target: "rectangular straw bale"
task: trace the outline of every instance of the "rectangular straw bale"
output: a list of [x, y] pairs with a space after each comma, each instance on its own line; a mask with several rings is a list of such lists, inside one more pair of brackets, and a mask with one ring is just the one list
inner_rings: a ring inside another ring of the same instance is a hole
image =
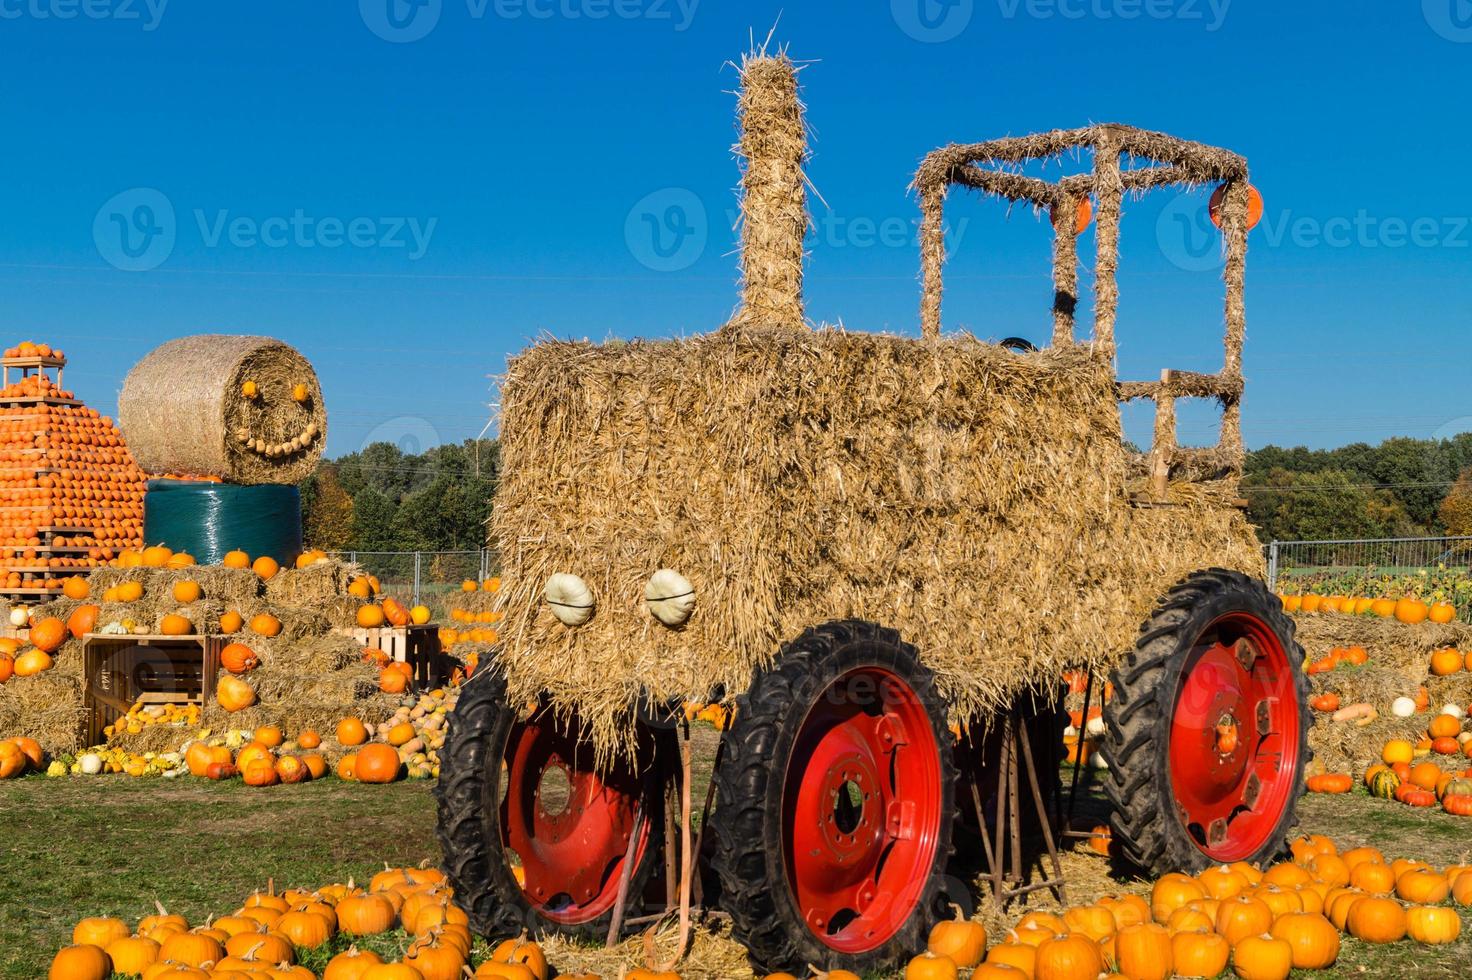
[[[1108, 355], [1086, 344], [1022, 356], [962, 335], [933, 342], [847, 332], [741, 329], [675, 341], [592, 344], [548, 341], [512, 360], [502, 388], [503, 476], [491, 525], [507, 571], [503, 654], [514, 700], [545, 690], [564, 708], [576, 707], [603, 752], [618, 747], [628, 733], [626, 709], [642, 694], [658, 700], [738, 694], [786, 639], [829, 619], [861, 616], [893, 627], [918, 648], [960, 716], [986, 715], [1025, 688], [1050, 682], [1065, 665], [1104, 667], [1129, 647], [1158, 594], [1195, 569], [1216, 565], [1258, 572], [1261, 555], [1240, 512], [1199, 505], [1137, 510], [1130, 505], [1115, 384]], [[644, 611], [644, 583], [661, 566], [689, 577], [697, 593], [697, 613], [681, 631], [664, 628]], [[540, 593], [553, 572], [579, 573], [594, 591], [599, 608], [589, 624], [571, 631], [554, 620]]]

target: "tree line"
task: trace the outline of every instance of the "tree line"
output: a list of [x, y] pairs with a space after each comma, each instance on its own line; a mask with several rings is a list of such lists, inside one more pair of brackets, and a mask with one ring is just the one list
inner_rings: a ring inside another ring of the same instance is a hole
[[[1393, 438], [1374, 446], [1363, 442], [1328, 450], [1268, 446], [1247, 454], [1242, 489], [1262, 541], [1472, 534], [1472, 432], [1441, 440]], [[461, 444], [437, 446], [422, 453], [407, 453], [386, 442], [320, 464], [315, 474], [301, 484], [305, 538], [310, 545], [329, 550], [390, 551], [470, 551], [486, 546], [486, 526], [500, 472], [499, 448], [496, 440], [468, 440]]]
[[420, 453], [406, 453], [391, 443], [374, 443], [359, 451], [319, 463], [316, 472], [301, 484], [304, 536], [307, 545], [333, 551], [468, 551], [486, 547], [487, 523], [500, 470], [499, 448], [496, 440], [468, 440], [460, 444], [441, 445]]
[[1242, 489], [1261, 540], [1307, 540], [1454, 535], [1472, 535], [1472, 432], [1441, 440], [1393, 438], [1374, 446], [1362, 442], [1326, 451], [1268, 446], [1247, 454]]

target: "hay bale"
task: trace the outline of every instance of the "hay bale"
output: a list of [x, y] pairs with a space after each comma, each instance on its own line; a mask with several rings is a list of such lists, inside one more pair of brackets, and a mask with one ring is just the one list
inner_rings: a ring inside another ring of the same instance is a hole
[[48, 754], [72, 752], [79, 748], [83, 716], [81, 684], [78, 676], [56, 669], [31, 677], [14, 677], [0, 688], [0, 736], [25, 735], [36, 739]]
[[[502, 661], [515, 700], [547, 691], [560, 709], [576, 705], [602, 751], [627, 743], [627, 708], [638, 699], [706, 699], [713, 691], [741, 692], [784, 643], [815, 623], [856, 616], [894, 627], [918, 647], [959, 716], [986, 715], [1029, 687], [1053, 681], [1065, 666], [1108, 668], [1130, 649], [1157, 596], [1193, 571], [1215, 565], [1261, 573], [1261, 550], [1240, 511], [1196, 504], [1143, 509], [1130, 506], [1113, 368], [1106, 349], [1083, 344], [1021, 356], [963, 335], [929, 342], [835, 330], [745, 329], [680, 340], [600, 346], [552, 341], [537, 344], [512, 360], [502, 386], [502, 476], [491, 526], [506, 568]], [[644, 584], [661, 566], [678, 570], [694, 583], [698, 605], [690, 622], [678, 632], [659, 625], [644, 609]], [[583, 574], [596, 595], [598, 609], [590, 624], [571, 631], [557, 622], [542, 600], [543, 585], [555, 571]]]
[[[145, 472], [212, 475], [237, 484], [295, 483], [312, 474], [325, 446], [327, 418], [319, 382], [311, 365], [298, 351], [279, 341], [259, 336], [197, 335], [169, 341], [148, 354], [127, 374], [119, 399], [119, 420], [133, 455]], [[260, 393], [254, 400], [243, 396], [242, 384], [253, 380]], [[307, 385], [308, 399], [300, 404], [291, 397], [294, 386]]]
[[265, 583], [265, 595], [273, 603], [291, 606], [324, 606], [346, 597], [348, 587], [352, 580], [363, 575], [361, 565], [328, 558], [315, 562], [304, 568], [283, 569]]
[[802, 167], [808, 156], [802, 105], [798, 97], [797, 68], [784, 53], [769, 57], [763, 49], [745, 56], [740, 67], [741, 87], [739, 98], [740, 140], [734, 149], [742, 163], [740, 214], [742, 289], [742, 306], [733, 323], [804, 327], [802, 288], [803, 241], [809, 224], [805, 203], [805, 179]]

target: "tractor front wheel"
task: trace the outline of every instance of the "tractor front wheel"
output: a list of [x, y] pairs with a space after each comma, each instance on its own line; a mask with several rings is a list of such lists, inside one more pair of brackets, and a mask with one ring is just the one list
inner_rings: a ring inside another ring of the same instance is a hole
[[1171, 590], [1143, 628], [1135, 649], [1113, 675], [1114, 698], [1104, 709], [1103, 757], [1109, 766], [1104, 788], [1113, 805], [1113, 839], [1129, 861], [1147, 872], [1194, 871], [1211, 864], [1268, 861], [1285, 849], [1310, 760], [1308, 686], [1302, 670], [1304, 655], [1280, 601], [1260, 582], [1237, 572], [1214, 569], [1195, 574]]
[[595, 766], [592, 745], [581, 738], [577, 717], [560, 716], [544, 705], [519, 709], [507, 704], [504, 681], [490, 669], [484, 669], [464, 685], [450, 722], [435, 792], [439, 805], [438, 829], [447, 877], [475, 929], [487, 936], [514, 935], [524, 930], [605, 939], [632, 837], [633, 865], [627, 899], [628, 918], [638, 914], [643, 891], [660, 860], [663, 843], [663, 787], [674, 733], [641, 729], [635, 759], [619, 758], [601, 769]]
[[738, 703], [723, 762], [716, 775], [718, 808], [712, 817], [713, 864], [720, 881], [723, 906], [733, 918], [733, 937], [745, 945], [758, 971], [801, 971], [810, 963], [862, 972], [893, 968], [923, 946], [934, 923], [947, 915], [947, 865], [951, 856], [955, 770], [944, 705], [932, 675], [894, 631], [858, 620], [813, 627], [783, 648], [773, 666], [759, 674]]

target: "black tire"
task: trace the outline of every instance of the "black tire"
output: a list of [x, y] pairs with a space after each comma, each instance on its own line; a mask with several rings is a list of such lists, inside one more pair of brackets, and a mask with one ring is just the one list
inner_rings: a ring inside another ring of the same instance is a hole
[[1297, 803], [1305, 790], [1305, 774], [1312, 754], [1307, 745], [1311, 718], [1308, 705], [1309, 686], [1303, 671], [1304, 649], [1296, 642], [1294, 623], [1264, 584], [1238, 572], [1216, 568], [1196, 573], [1169, 591], [1142, 629], [1135, 649], [1113, 673], [1114, 697], [1104, 708], [1105, 731], [1100, 749], [1108, 766], [1102, 784], [1114, 810], [1111, 819], [1114, 846], [1125, 864], [1157, 876], [1172, 871], [1195, 871], [1214, 863], [1182, 820], [1172, 794], [1169, 747], [1175, 692], [1194, 645], [1218, 618], [1229, 613], [1248, 613], [1265, 624], [1277, 635], [1294, 676], [1299, 720], [1298, 764], [1274, 829], [1256, 851], [1243, 859], [1256, 864], [1271, 860], [1285, 849], [1290, 831], [1297, 823]]
[[[549, 933], [604, 941], [613, 910], [585, 922], [570, 925], [551, 918], [530, 902], [513, 875], [502, 841], [500, 808], [502, 765], [507, 744], [519, 713], [507, 704], [505, 680], [493, 669], [483, 668], [462, 686], [441, 753], [441, 775], [433, 790], [438, 804], [437, 833], [443, 853], [443, 871], [454, 890], [456, 903], [467, 913], [472, 929], [489, 938], [502, 938], [528, 931], [536, 935]], [[662, 782], [651, 779], [652, 798], [645, 803], [650, 837], [631, 878], [624, 921], [639, 915], [647, 883], [663, 861]], [[661, 765], [667, 758], [662, 755], [648, 764]], [[663, 744], [658, 735], [651, 737], [651, 744]]]
[[[934, 923], [949, 916], [948, 902], [969, 897], [949, 895], [960, 884], [946, 875], [951, 854], [956, 776], [945, 706], [930, 671], [919, 663], [916, 651], [894, 631], [866, 622], [850, 620], [813, 627], [782, 648], [772, 666], [759, 673], [746, 693], [737, 698], [734, 727], [728, 732], [724, 760], [716, 775], [718, 805], [711, 819], [713, 867], [720, 881], [723, 908], [733, 917], [732, 937], [745, 945], [757, 973], [787, 971], [802, 975], [809, 963], [863, 973], [893, 969], [923, 947]], [[903, 679], [914, 690], [927, 715], [939, 751], [941, 814], [932, 866], [913, 912], [888, 942], [865, 953], [840, 953], [821, 941], [805, 922], [795, 900], [784, 853], [784, 785], [802, 722], [824, 691], [845, 672], [867, 666], [882, 668]]]

